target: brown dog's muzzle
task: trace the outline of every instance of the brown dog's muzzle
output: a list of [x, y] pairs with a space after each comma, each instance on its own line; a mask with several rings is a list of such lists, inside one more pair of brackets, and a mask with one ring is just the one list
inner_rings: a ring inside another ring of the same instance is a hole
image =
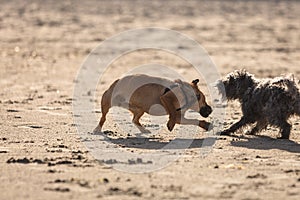
[[200, 112], [201, 116], [205, 117], [205, 118], [209, 116], [212, 112], [212, 108], [208, 105], [206, 105], [206, 106], [201, 108], [199, 114]]

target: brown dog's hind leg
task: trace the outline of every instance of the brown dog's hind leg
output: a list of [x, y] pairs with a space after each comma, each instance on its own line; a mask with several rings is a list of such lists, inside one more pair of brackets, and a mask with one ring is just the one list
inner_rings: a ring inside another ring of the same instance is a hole
[[102, 105], [102, 115], [98, 125], [94, 130], [93, 133], [97, 133], [101, 132], [103, 125], [106, 120], [106, 116], [108, 112], [109, 108], [107, 107], [103, 107]]
[[102, 116], [99, 123], [99, 125], [102, 129], [104, 123], [106, 120], [106, 116], [108, 112], [110, 107], [108, 106], [102, 106]]
[[109, 91], [106, 91], [103, 95], [101, 101], [101, 109], [102, 115], [98, 125], [94, 130], [93, 133], [100, 133], [102, 129], [103, 125], [106, 120], [106, 116], [111, 106], [111, 95]]
[[134, 123], [141, 133], [151, 133], [150, 131], [145, 128], [140, 124], [139, 120], [142, 116], [144, 113], [144, 112], [138, 109], [130, 109], [130, 110], [133, 114], [134, 115], [132, 121]]

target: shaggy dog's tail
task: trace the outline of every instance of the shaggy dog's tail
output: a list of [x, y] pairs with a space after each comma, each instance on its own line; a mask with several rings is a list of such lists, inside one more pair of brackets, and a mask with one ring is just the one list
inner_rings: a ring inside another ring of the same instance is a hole
[[289, 105], [292, 112], [292, 113], [300, 116], [300, 100], [299, 81], [292, 75], [288, 75], [290, 76], [281, 77], [277, 77], [273, 79], [270, 79], [268, 80], [271, 86], [279, 87], [280, 88], [284, 90], [284, 95], [289, 98], [285, 100], [288, 102], [285, 102]]

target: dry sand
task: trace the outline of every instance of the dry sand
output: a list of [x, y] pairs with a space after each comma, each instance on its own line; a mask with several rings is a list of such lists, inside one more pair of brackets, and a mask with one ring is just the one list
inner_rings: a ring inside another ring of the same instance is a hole
[[[300, 199], [300, 129], [299, 118], [292, 118], [293, 129], [290, 140], [275, 140], [279, 130], [271, 128], [257, 136], [233, 137], [219, 137], [211, 151], [205, 158], [198, 156], [205, 133], [199, 128], [194, 142], [177, 161], [160, 170], [154, 172], [137, 174], [118, 171], [94, 159], [81, 141], [74, 123], [72, 113], [73, 89], [77, 73], [85, 57], [103, 40], [125, 30], [144, 27], [160, 27], [172, 29], [188, 35], [198, 41], [209, 53], [223, 75], [235, 69], [244, 68], [260, 77], [270, 77], [291, 73], [300, 79], [300, 1], [294, 1], [151, 1], [90, 1], [83, 3], [79, 1], [1, 1], [0, 12], [0, 55], [1, 61], [0, 72], [0, 131], [0, 199], [172, 199]], [[97, 107], [99, 108], [100, 96], [113, 80], [121, 76], [132, 67], [153, 62], [172, 66], [188, 80], [196, 78], [192, 67], [185, 61], [165, 52], [145, 50], [122, 57], [113, 63], [97, 87]], [[167, 133], [150, 136], [156, 138], [153, 144], [131, 145], [126, 140], [126, 135], [116, 128], [117, 122], [111, 119], [103, 129], [113, 132], [115, 138], [125, 137], [125, 142], [113, 144], [117, 148], [122, 148], [130, 152], [152, 151], [175, 138], [174, 133]], [[237, 101], [227, 106], [226, 127], [236, 121], [242, 114]], [[101, 115], [96, 111], [97, 118]]]

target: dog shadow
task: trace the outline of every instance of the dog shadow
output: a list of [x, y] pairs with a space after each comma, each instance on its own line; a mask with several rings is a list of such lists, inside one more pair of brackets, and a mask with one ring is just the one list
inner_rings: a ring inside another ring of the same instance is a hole
[[[168, 142], [166, 141], [160, 141], [160, 138], [150, 137], [136, 137], [116, 138], [110, 137], [105, 134], [103, 134], [105, 141], [124, 147], [128, 148], [145, 149], [151, 150], [166, 149], [164, 150], [173, 149], [197, 149], [213, 146], [218, 139], [218, 137], [212, 137], [192, 139], [176, 138]], [[276, 139], [268, 136], [250, 136], [245, 135], [239, 136], [232, 135], [226, 137], [237, 138], [236, 140], [231, 140], [230, 144], [235, 147], [239, 147], [251, 149], [266, 150], [277, 149], [286, 151], [294, 153], [300, 153], [300, 144], [291, 140], [280, 139]], [[238, 138], [244, 139], [240, 141]]]
[[192, 139], [188, 139], [176, 138], [168, 142], [164, 141], [159, 141], [159, 138], [150, 138], [132, 137], [128, 137], [126, 138], [106, 138], [106, 141], [119, 145], [123, 147], [131, 148], [144, 149], [154, 150], [163, 149], [167, 150], [174, 149], [189, 149], [202, 148], [210, 146], [213, 146], [217, 138]]
[[277, 139], [266, 136], [257, 136], [253, 137], [243, 136], [242, 138], [245, 140], [235, 140], [231, 141], [231, 145], [237, 147], [241, 147], [251, 149], [266, 150], [277, 149], [286, 151], [294, 153], [300, 153], [300, 144], [291, 140], [281, 139]]

